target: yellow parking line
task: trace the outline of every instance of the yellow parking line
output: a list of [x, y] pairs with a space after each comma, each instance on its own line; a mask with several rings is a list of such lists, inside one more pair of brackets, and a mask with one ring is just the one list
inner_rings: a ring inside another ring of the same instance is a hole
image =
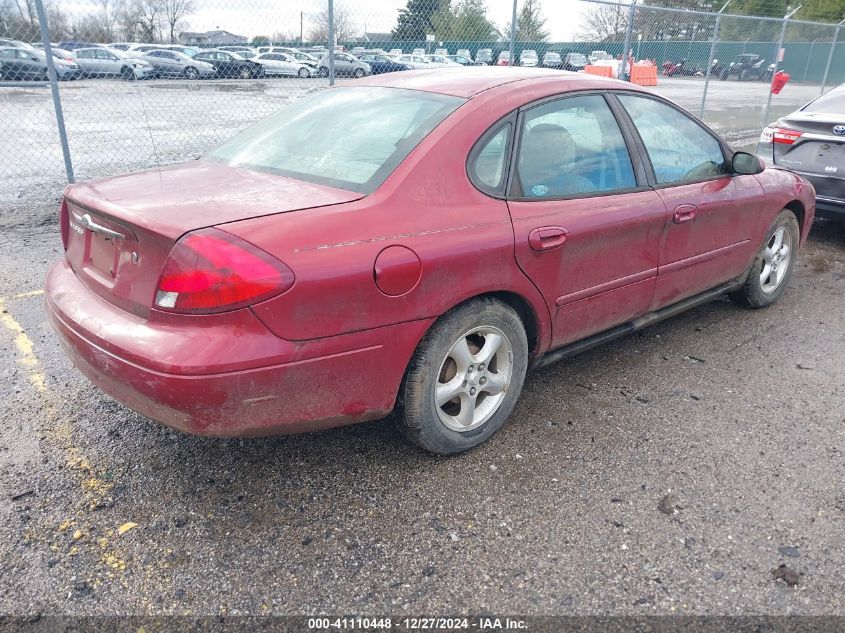
[[[0, 298], [0, 324], [13, 334], [13, 341], [18, 353], [18, 363], [26, 369], [30, 381], [36, 389], [44, 404], [45, 426], [49, 428], [54, 440], [65, 455], [66, 464], [76, 474], [84, 496], [88, 503], [89, 511], [95, 509], [103, 502], [110, 499], [114, 483], [103, 479], [99, 471], [76, 444], [72, 425], [66, 420], [58, 420], [55, 411], [54, 396], [48, 388], [31, 340], [19, 322], [7, 311], [5, 298]], [[125, 562], [119, 559], [113, 548], [113, 542], [108, 539], [116, 536], [113, 530], [104, 530], [106, 536], [97, 540], [101, 556], [101, 562], [109, 569], [108, 576], [112, 577], [113, 571], [125, 571]], [[68, 521], [57, 529], [61, 533], [70, 525], [83, 525], [86, 521], [83, 516], [73, 521]], [[42, 290], [11, 297], [18, 298], [40, 294]], [[81, 530], [74, 540], [80, 540], [84, 537]], [[74, 546], [72, 554], [79, 548]]]
[[41, 394], [45, 394], [47, 390], [43, 373], [38, 370], [38, 360], [34, 353], [32, 341], [27, 335], [22, 327], [6, 309], [5, 301], [0, 298], [0, 322], [7, 329], [13, 333], [14, 337], [13, 342], [18, 351], [18, 361], [23, 367], [27, 369], [29, 380]]
[[11, 296], [10, 299], [14, 299], [13, 300], [25, 298], [42, 295], [44, 291], [43, 289], [35, 290], [16, 294]]

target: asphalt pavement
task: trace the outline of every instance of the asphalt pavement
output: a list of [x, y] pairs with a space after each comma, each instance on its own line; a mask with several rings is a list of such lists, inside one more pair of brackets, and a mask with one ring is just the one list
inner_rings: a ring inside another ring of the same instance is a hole
[[45, 319], [40, 292], [48, 265], [62, 256], [54, 203], [19, 206], [15, 220], [0, 224], [0, 413], [0, 614], [279, 614], [283, 613], [446, 614], [486, 612], [536, 614], [843, 614], [845, 564], [845, 225], [817, 222], [782, 301], [767, 310], [750, 311], [721, 300], [531, 375], [512, 418], [493, 439], [471, 453], [438, 459], [408, 446], [389, 420], [313, 434], [250, 440], [202, 439], [165, 429], [104, 396], [71, 367]]

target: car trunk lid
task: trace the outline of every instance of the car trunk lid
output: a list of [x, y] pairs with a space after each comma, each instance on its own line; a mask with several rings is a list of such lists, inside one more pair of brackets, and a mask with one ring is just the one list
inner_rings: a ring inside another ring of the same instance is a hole
[[71, 267], [83, 283], [106, 300], [139, 316], [148, 316], [162, 267], [174, 243], [188, 231], [246, 219], [354, 201], [361, 198], [362, 194], [209, 161], [196, 161], [190, 163], [73, 185], [65, 193], [68, 222], [66, 257]]
[[796, 112], [780, 120], [775, 126], [803, 133], [791, 144], [775, 143], [775, 163], [799, 172], [837, 178], [845, 178], [845, 135], [834, 134], [834, 128], [845, 124], [845, 117], [837, 114]]

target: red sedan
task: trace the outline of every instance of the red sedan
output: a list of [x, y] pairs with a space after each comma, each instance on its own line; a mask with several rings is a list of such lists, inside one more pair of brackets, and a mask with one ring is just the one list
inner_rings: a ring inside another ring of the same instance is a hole
[[712, 131], [677, 105], [630, 84], [584, 75], [543, 70], [477, 67], [388, 74], [315, 93], [233, 138], [202, 160], [67, 187], [60, 210], [66, 258], [51, 269], [46, 284], [46, 310], [74, 365], [107, 393], [146, 416], [186, 432], [217, 436], [257, 435], [311, 430], [384, 417], [393, 410], [412, 441], [441, 455], [466, 450], [489, 438], [513, 411], [527, 370], [576, 353], [725, 294], [748, 307], [770, 306], [783, 293], [814, 216], [814, 187], [794, 173], [764, 166], [754, 155], [734, 151]]

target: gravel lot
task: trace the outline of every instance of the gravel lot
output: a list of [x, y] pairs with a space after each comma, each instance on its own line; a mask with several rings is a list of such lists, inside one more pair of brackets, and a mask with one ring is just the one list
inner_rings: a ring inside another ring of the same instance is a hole
[[[747, 311], [721, 300], [530, 376], [511, 420], [490, 443], [457, 458], [434, 458], [408, 447], [389, 420], [315, 434], [256, 440], [214, 440], [186, 436], [160, 427], [102, 395], [71, 368], [46, 321], [39, 292], [49, 264], [62, 256], [54, 201], [60, 187], [42, 185], [41, 195], [4, 200], [0, 234], [0, 412], [0, 614], [62, 614], [472, 613], [565, 614], [842, 614], [845, 589], [845, 487], [845, 225], [817, 222], [782, 301], [766, 311]], [[81, 142], [90, 135], [90, 165], [111, 170], [110, 125], [85, 130], [75, 117], [93, 97], [81, 82], [64, 88], [72, 133]], [[127, 91], [127, 101], [158, 90], [179, 93], [179, 103], [213, 94], [217, 114], [238, 101], [211, 81], [192, 91], [104, 82]], [[200, 118], [172, 120], [154, 111], [150, 116], [162, 138], [204, 124]], [[50, 97], [29, 87], [0, 90], [1, 107]], [[735, 86], [716, 83], [726, 112], [739, 121], [743, 99]], [[249, 99], [257, 114], [271, 110], [292, 91], [275, 92], [269, 87]], [[217, 136], [248, 122], [245, 107], [211, 126]], [[683, 104], [690, 80], [662, 83]], [[797, 574], [794, 588], [772, 573], [783, 563]], [[132, 143], [147, 133], [137, 120], [122, 129]], [[176, 141], [158, 146], [158, 153], [175, 159]], [[0, 139], [11, 129], [1, 118]]]

